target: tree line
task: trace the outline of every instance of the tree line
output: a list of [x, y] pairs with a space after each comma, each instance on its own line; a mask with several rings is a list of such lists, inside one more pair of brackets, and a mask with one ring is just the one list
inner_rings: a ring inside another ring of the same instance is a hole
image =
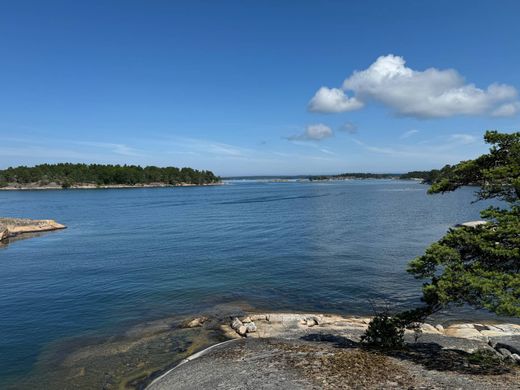
[[309, 176], [309, 181], [330, 180], [357, 179], [396, 179], [407, 180], [420, 179], [424, 184], [432, 184], [440, 174], [448, 171], [452, 166], [447, 165], [439, 171], [439, 169], [435, 169], [428, 171], [411, 171], [405, 174], [387, 173], [344, 173], [336, 175]]
[[159, 183], [172, 185], [183, 184], [195, 184], [199, 185], [219, 182], [220, 178], [214, 175], [211, 171], [188, 168], [167, 167], [128, 165], [77, 164], [67, 163], [43, 164], [32, 167], [22, 166], [8, 168], [0, 171], [0, 186], [19, 185], [34, 183], [43, 186], [53, 183], [66, 187], [81, 184], [110, 185], [129, 185]]

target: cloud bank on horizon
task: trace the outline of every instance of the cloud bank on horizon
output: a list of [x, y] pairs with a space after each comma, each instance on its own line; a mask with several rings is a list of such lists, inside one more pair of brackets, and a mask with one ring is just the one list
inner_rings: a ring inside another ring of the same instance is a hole
[[511, 85], [494, 83], [483, 89], [465, 81], [464, 77], [453, 69], [440, 70], [435, 68], [429, 68], [423, 71], [408, 68], [403, 57], [390, 54], [385, 56], [381, 56], [365, 70], [353, 72], [343, 83], [342, 88], [331, 88], [323, 86], [317, 91], [308, 104], [309, 111], [319, 113], [339, 113], [359, 110], [371, 102], [381, 103], [397, 115], [419, 118], [443, 118], [461, 115], [473, 116], [480, 115], [487, 115], [501, 117], [512, 116], [520, 112], [520, 103], [517, 90]]

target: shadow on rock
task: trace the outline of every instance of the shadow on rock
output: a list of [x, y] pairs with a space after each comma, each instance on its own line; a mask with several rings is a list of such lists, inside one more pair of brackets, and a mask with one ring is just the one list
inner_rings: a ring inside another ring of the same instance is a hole
[[490, 375], [500, 375], [511, 371], [511, 367], [504, 360], [497, 356], [495, 352], [488, 350], [481, 350], [471, 353], [454, 349], [443, 349], [442, 346], [436, 343], [416, 343], [407, 345], [405, 349], [398, 351], [389, 351], [384, 353], [389, 356], [410, 361], [421, 365], [430, 370], [445, 371], [452, 371], [467, 374]]
[[497, 355], [494, 351], [484, 349], [471, 353], [460, 350], [443, 348], [441, 345], [434, 342], [424, 343], [407, 343], [403, 349], [397, 350], [384, 350], [368, 346], [345, 337], [331, 334], [326, 334], [314, 333], [301, 337], [302, 340], [313, 342], [323, 342], [332, 343], [335, 348], [358, 348], [370, 352], [412, 362], [421, 365], [428, 370], [449, 371], [467, 374], [490, 375], [500, 375], [511, 371], [511, 366]]
[[301, 337], [301, 340], [315, 342], [324, 342], [333, 343], [335, 347], [342, 348], [362, 348], [360, 343], [345, 337], [332, 334], [318, 333], [312, 333]]

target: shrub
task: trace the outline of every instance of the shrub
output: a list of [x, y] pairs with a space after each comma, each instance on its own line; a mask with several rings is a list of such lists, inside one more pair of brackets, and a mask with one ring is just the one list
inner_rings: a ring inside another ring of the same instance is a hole
[[404, 337], [405, 327], [402, 322], [398, 317], [393, 317], [389, 315], [388, 311], [377, 314], [371, 321], [365, 333], [361, 338], [361, 341], [369, 345], [385, 349], [393, 349], [402, 348], [404, 344]]

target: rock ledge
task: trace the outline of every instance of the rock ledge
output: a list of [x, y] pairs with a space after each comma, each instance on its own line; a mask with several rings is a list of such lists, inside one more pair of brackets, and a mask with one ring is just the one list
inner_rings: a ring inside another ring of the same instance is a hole
[[53, 220], [34, 220], [30, 219], [8, 218], [0, 218], [0, 241], [26, 233], [34, 233], [57, 230], [66, 228], [67, 227]]

